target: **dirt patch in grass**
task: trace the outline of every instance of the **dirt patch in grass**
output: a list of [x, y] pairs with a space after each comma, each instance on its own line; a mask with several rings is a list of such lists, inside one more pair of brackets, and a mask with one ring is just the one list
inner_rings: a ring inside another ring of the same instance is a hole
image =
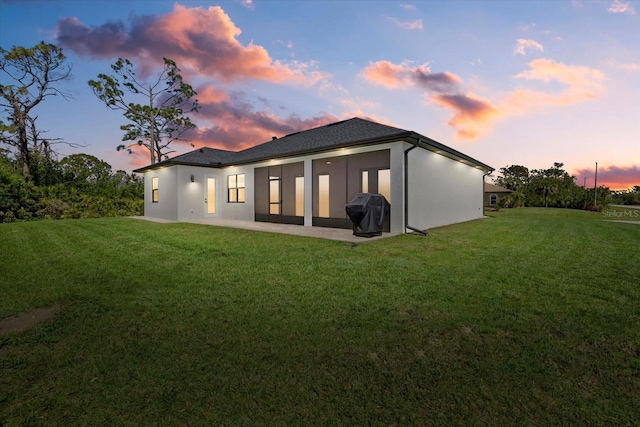
[[61, 307], [60, 305], [56, 305], [46, 308], [41, 308], [37, 309], [11, 317], [0, 319], [0, 336], [23, 332], [30, 329], [43, 322], [52, 318], [56, 313], [60, 311]]

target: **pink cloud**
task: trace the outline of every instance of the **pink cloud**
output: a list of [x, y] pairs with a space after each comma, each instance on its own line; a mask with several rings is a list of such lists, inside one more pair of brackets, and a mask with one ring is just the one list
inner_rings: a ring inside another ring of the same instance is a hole
[[582, 66], [575, 66], [567, 65], [546, 59], [537, 59], [529, 63], [530, 68], [517, 74], [515, 78], [527, 80], [538, 80], [546, 83], [556, 81], [564, 85], [564, 89], [560, 92], [553, 93], [523, 89], [512, 92], [500, 103], [501, 108], [513, 115], [526, 113], [532, 110], [550, 107], [563, 107], [595, 99], [601, 96], [604, 92], [603, 81], [607, 79], [601, 71]]
[[544, 51], [544, 47], [539, 43], [534, 40], [526, 39], [518, 39], [516, 47], [514, 51], [514, 54], [526, 55], [527, 51]]
[[414, 67], [410, 67], [406, 63], [398, 64], [394, 64], [388, 61], [382, 60], [376, 62], [372, 62], [363, 70], [362, 75], [365, 79], [372, 83], [379, 84], [388, 88], [410, 87], [418, 85], [427, 90], [431, 90], [437, 92], [446, 92], [455, 91], [458, 85], [462, 83], [462, 79], [456, 75], [448, 72], [440, 73], [432, 73], [428, 63]]
[[530, 69], [519, 73], [514, 77], [529, 80], [541, 80], [545, 82], [556, 80], [572, 87], [591, 88], [592, 90], [601, 89], [602, 85], [601, 82], [606, 79], [604, 75], [601, 71], [582, 66], [575, 66], [567, 65], [550, 60], [541, 58], [532, 61], [528, 64]]
[[60, 46], [71, 50], [81, 56], [102, 59], [129, 57], [148, 69], [161, 63], [163, 57], [172, 58], [182, 68], [188, 68], [201, 75], [218, 78], [226, 82], [249, 79], [256, 79], [279, 83], [286, 82], [311, 85], [328, 78], [328, 74], [318, 71], [315, 63], [292, 62], [286, 63], [272, 59], [264, 47], [251, 43], [243, 46], [237, 38], [242, 32], [220, 6], [206, 8], [198, 7], [190, 8], [176, 4], [173, 11], [165, 15], [135, 16], [129, 19], [128, 26], [121, 22], [110, 22], [97, 27], [86, 26], [75, 18], [61, 18], [57, 27], [57, 41]]
[[209, 85], [199, 87], [197, 91], [198, 93], [197, 97], [200, 105], [205, 105], [211, 103], [219, 103], [229, 101], [229, 95], [225, 92], [217, 89], [210, 85]]
[[378, 61], [367, 66], [362, 74], [365, 79], [372, 83], [379, 84], [391, 89], [412, 87], [417, 86], [423, 89], [428, 95], [429, 100], [442, 107], [453, 110], [454, 114], [448, 124], [457, 129], [457, 137], [464, 140], [476, 139], [481, 135], [489, 130], [493, 121], [501, 115], [499, 109], [486, 100], [472, 94], [465, 94], [462, 90], [462, 79], [454, 73], [446, 72], [432, 73], [428, 64], [412, 67], [405, 63], [399, 64], [394, 64], [388, 61]]
[[274, 136], [281, 137], [287, 134], [328, 124], [339, 120], [336, 116], [324, 113], [314, 117], [303, 119], [293, 114], [283, 118], [264, 112], [255, 112], [240, 117], [228, 112], [224, 112], [211, 119], [215, 124], [209, 127], [199, 128], [193, 138], [193, 142], [196, 147], [205, 146], [235, 151], [245, 149], [269, 141]]
[[290, 133], [319, 126], [340, 120], [337, 116], [325, 113], [320, 113], [316, 116], [303, 119], [294, 114], [282, 117], [273, 113], [270, 109], [268, 102], [262, 100], [264, 110], [257, 110], [243, 92], [233, 91], [228, 92], [208, 86], [197, 88], [200, 107], [197, 118], [201, 125], [188, 136], [188, 147], [182, 143], [186, 148], [191, 149], [190, 143], [197, 147], [206, 146], [235, 151], [251, 147], [270, 140], [272, 136], [280, 137]]
[[537, 59], [529, 63], [529, 68], [517, 74], [515, 78], [527, 81], [558, 82], [565, 87], [562, 91], [555, 93], [537, 90], [521, 89], [506, 94], [496, 101], [482, 98], [463, 89], [463, 80], [454, 73], [446, 72], [432, 73], [428, 63], [413, 68], [406, 63], [396, 64], [384, 60], [371, 63], [363, 70], [362, 75], [367, 81], [392, 89], [403, 89], [417, 86], [424, 90], [428, 100], [439, 106], [453, 111], [453, 117], [448, 121], [448, 125], [456, 129], [456, 136], [462, 140], [474, 140], [491, 131], [495, 122], [508, 116], [521, 114], [546, 107], [561, 107], [601, 97], [604, 91], [603, 82], [606, 78], [601, 71], [587, 67], [567, 65], [546, 59]]
[[493, 121], [500, 117], [501, 113], [499, 109], [486, 100], [475, 96], [471, 94], [457, 94], [453, 95], [441, 94], [432, 96], [432, 100], [439, 105], [454, 110], [454, 115], [448, 124], [457, 129], [457, 137], [463, 140], [471, 140], [476, 139], [489, 130]]
[[631, 15], [635, 15], [635, 10], [631, 4], [630, 2], [623, 2], [619, 0], [615, 0], [610, 6], [607, 10], [608, 12], [613, 13], [627, 13]]
[[[631, 188], [636, 185], [640, 185], [640, 165], [620, 166], [600, 166], [598, 168], [598, 173], [597, 182], [598, 186], [606, 186], [613, 190], [623, 190]], [[576, 183], [581, 186], [586, 179], [586, 187], [593, 187], [595, 175], [595, 164], [593, 168], [584, 168], [575, 170], [573, 174], [576, 176]]]
[[405, 65], [397, 65], [387, 61], [383, 60], [374, 63], [370, 63], [362, 72], [363, 77], [370, 82], [384, 86], [393, 89], [393, 88], [410, 86], [413, 83], [406, 77]]

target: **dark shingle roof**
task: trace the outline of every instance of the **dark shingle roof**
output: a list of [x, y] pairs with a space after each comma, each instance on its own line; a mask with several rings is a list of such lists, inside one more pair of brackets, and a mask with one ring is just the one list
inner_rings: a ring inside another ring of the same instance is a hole
[[357, 118], [347, 120], [304, 131], [293, 133], [266, 143], [249, 148], [238, 153], [238, 161], [243, 162], [310, 153], [330, 149], [362, 144], [384, 138], [399, 137], [410, 132], [405, 130]]
[[484, 184], [484, 192], [494, 192], [494, 193], [498, 192], [513, 193], [513, 191], [509, 189], [490, 183], [486, 182]]
[[236, 152], [205, 147], [180, 155], [168, 160], [161, 162], [163, 164], [178, 164], [215, 166], [219, 166], [234, 161], [232, 160], [238, 153]]
[[461, 153], [413, 132], [398, 128], [358, 118], [354, 118], [311, 129], [293, 133], [238, 152], [209, 148], [205, 147], [134, 171], [141, 172], [166, 165], [178, 164], [217, 167], [251, 163], [276, 158], [308, 154], [343, 147], [389, 142], [410, 139], [413, 143], [422, 141], [422, 147], [428, 146], [432, 149], [446, 152], [451, 157], [464, 160], [487, 169], [491, 168]]

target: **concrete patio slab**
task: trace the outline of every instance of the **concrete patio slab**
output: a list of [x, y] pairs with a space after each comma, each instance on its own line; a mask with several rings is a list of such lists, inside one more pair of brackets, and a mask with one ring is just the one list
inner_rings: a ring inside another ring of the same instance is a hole
[[[370, 238], [354, 236], [352, 230], [321, 227], [314, 227], [295, 225], [245, 221], [211, 218], [202, 220], [187, 222], [199, 224], [241, 229], [263, 232], [267, 232], [311, 237], [342, 241], [353, 243], [364, 243], [397, 235], [397, 233], [384, 233], [380, 236]], [[134, 216], [130, 218], [161, 223], [174, 223], [179, 222], [142, 216]]]

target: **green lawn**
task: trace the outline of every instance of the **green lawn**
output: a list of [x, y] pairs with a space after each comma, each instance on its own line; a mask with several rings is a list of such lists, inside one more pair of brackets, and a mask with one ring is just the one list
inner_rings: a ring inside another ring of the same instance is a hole
[[491, 213], [492, 218], [431, 230], [429, 236], [404, 235], [354, 246], [342, 242], [187, 224], [159, 224], [122, 218], [0, 224], [0, 318], [60, 303], [63, 308], [53, 320], [21, 334], [0, 337], [0, 425], [7, 425], [455, 425], [636, 425], [640, 416], [640, 225], [604, 221], [601, 213], [553, 209], [524, 208]]

